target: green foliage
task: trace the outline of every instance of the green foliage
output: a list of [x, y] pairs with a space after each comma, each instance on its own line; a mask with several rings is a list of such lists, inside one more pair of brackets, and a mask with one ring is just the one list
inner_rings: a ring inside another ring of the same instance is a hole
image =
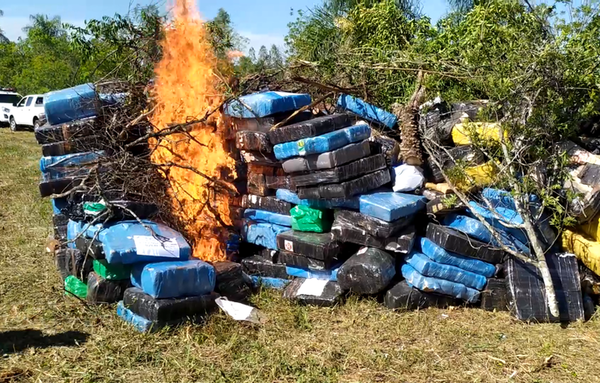
[[212, 20], [207, 22], [207, 28], [210, 33], [211, 41], [217, 55], [221, 59], [226, 59], [229, 51], [242, 51], [248, 42], [245, 38], [238, 34], [234, 29], [231, 22], [230, 15], [222, 8], [220, 8], [216, 17]]

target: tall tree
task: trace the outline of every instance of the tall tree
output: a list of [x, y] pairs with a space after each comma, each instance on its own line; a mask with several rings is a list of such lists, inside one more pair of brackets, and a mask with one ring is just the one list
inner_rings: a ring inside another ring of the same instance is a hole
[[212, 44], [218, 57], [222, 59], [226, 58], [228, 52], [236, 50], [243, 50], [248, 41], [234, 30], [229, 13], [222, 8], [220, 8], [215, 18], [207, 23], [207, 27], [210, 32], [211, 39]]
[[[9, 41], [7, 37], [4, 34], [3, 30], [0, 27], [0, 43], [5, 43]], [[0, 10], [0, 18], [4, 14], [2, 10]]]
[[273, 44], [269, 52], [269, 63], [270, 67], [275, 68], [279, 68], [283, 66], [284, 62], [283, 56], [280, 51], [278, 47], [274, 44]]
[[258, 56], [257, 63], [259, 67], [264, 68], [268, 66], [270, 61], [269, 53], [266, 47], [264, 45], [260, 47]]

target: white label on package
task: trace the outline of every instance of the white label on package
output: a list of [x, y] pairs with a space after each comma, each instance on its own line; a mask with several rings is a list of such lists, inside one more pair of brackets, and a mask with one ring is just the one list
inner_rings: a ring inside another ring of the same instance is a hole
[[293, 242], [288, 240], [284, 240], [284, 247], [286, 251], [288, 251], [293, 252], [294, 250]]
[[306, 279], [300, 288], [298, 289], [297, 296], [304, 295], [317, 296], [321, 296], [324, 290], [328, 280]]
[[251, 314], [253, 307], [239, 303], [226, 300], [221, 298], [217, 298], [216, 302], [218, 306], [235, 320], [239, 321], [248, 320]]
[[180, 254], [180, 249], [175, 238], [170, 238], [164, 241], [160, 241], [152, 236], [142, 236], [134, 235], [133, 238], [135, 245], [137, 254], [144, 256], [151, 256], [173, 258], [179, 258]]

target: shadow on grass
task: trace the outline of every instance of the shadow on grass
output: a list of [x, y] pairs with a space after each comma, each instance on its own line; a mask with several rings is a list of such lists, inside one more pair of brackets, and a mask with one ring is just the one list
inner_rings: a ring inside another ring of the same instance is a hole
[[85, 342], [89, 336], [89, 334], [77, 331], [69, 331], [53, 335], [44, 335], [41, 330], [28, 329], [23, 330], [19, 330], [0, 332], [0, 354], [7, 354], [20, 352], [30, 347], [39, 348], [43, 348], [63, 346], [75, 346]]

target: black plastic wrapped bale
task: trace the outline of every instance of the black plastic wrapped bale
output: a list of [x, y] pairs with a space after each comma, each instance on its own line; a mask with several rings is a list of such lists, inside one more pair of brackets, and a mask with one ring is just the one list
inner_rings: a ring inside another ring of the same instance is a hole
[[294, 158], [284, 161], [282, 165], [285, 173], [300, 173], [334, 168], [371, 155], [371, 146], [369, 141], [366, 140], [359, 143], [350, 144], [336, 150], [324, 153]]
[[380, 154], [371, 157], [363, 158], [353, 162], [328, 170], [318, 171], [314, 171], [308, 174], [298, 175], [292, 177], [294, 184], [298, 187], [331, 183], [339, 183], [343, 181], [355, 178], [386, 168], [385, 157]]
[[261, 257], [257, 256], [246, 258], [241, 261], [242, 267], [243, 265], [243, 270], [246, 274], [256, 276], [286, 279], [290, 278], [286, 271], [286, 266], [282, 264], [276, 263], [271, 262]]
[[49, 180], [40, 182], [39, 186], [40, 196], [43, 197], [48, 197], [54, 194], [61, 194], [71, 190], [78, 186], [82, 183], [83, 179], [82, 177], [70, 177], [68, 178], [51, 179]]
[[503, 279], [490, 278], [484, 290], [481, 294], [481, 308], [488, 311], [506, 311], [509, 309], [508, 304], [506, 281]]
[[444, 164], [444, 170], [456, 166], [456, 161], [460, 161], [469, 165], [475, 166], [483, 164], [486, 160], [484, 154], [480, 151], [473, 147], [469, 145], [463, 145], [447, 149], [447, 153], [444, 152], [447, 158]]
[[69, 218], [67, 215], [61, 213], [59, 214], [54, 214], [52, 219], [53, 221], [53, 226], [64, 226], [68, 224]]
[[435, 215], [445, 215], [455, 213], [459, 213], [466, 210], [466, 206], [459, 200], [450, 205], [447, 197], [440, 197], [435, 199], [428, 201], [426, 208], [428, 214]]
[[263, 153], [256, 151], [249, 151], [241, 150], [240, 154], [243, 161], [248, 164], [253, 164], [267, 166], [275, 166], [280, 165], [279, 161], [278, 161], [273, 154], [267, 153]]
[[92, 117], [52, 126], [45, 126], [37, 128], [34, 132], [37, 142], [41, 145], [55, 143], [93, 135], [95, 130], [95, 124], [96, 118]]
[[106, 149], [106, 145], [102, 141], [100, 136], [91, 136], [71, 140], [42, 145], [42, 156], [60, 156], [68, 154], [83, 152]]
[[451, 306], [457, 306], [462, 303], [453, 297], [424, 292], [421, 291], [408, 285], [407, 281], [401, 281], [388, 290], [384, 297], [384, 305], [390, 309], [399, 309], [412, 310], [423, 309], [431, 307], [444, 308]]
[[305, 138], [317, 136], [350, 126], [351, 122], [350, 117], [346, 114], [336, 114], [315, 118], [310, 120], [272, 129], [268, 133], [270, 142], [274, 145], [286, 142], [296, 141]]
[[382, 154], [385, 156], [386, 160], [388, 166], [392, 167], [400, 164], [400, 147], [399, 143], [395, 139], [382, 135], [374, 135], [368, 139], [371, 143], [371, 152], [374, 154]]
[[427, 178], [429, 178], [435, 183], [444, 183], [445, 181], [442, 170], [441, 170], [432, 157], [428, 157], [427, 159], [427, 163], [430, 171], [430, 176]]
[[236, 147], [241, 150], [254, 151], [265, 153], [271, 153], [273, 149], [268, 137], [266, 133], [261, 132], [243, 131], [238, 131], [236, 134]]
[[287, 299], [293, 300], [301, 304], [325, 307], [331, 307], [336, 305], [340, 300], [343, 292], [338, 283], [331, 281], [320, 280], [312, 279], [296, 278], [286, 287], [283, 293], [283, 297]]
[[293, 191], [297, 190], [296, 186], [291, 176], [265, 176], [266, 184], [269, 189], [285, 189]]
[[111, 212], [110, 221], [119, 221], [137, 219], [150, 219], [157, 215], [159, 212], [158, 206], [156, 204], [138, 201], [126, 200], [110, 200], [107, 205], [110, 205]]
[[263, 197], [270, 196], [274, 194], [273, 190], [268, 188], [267, 185], [265, 176], [262, 174], [257, 174], [249, 173], [247, 181], [247, 190], [250, 194]]
[[426, 237], [446, 250], [450, 252], [482, 260], [489, 263], [498, 264], [503, 262], [505, 254], [501, 249], [492, 247], [489, 245], [469, 237], [467, 235], [446, 227], [430, 223], [427, 227]]
[[554, 286], [560, 314], [559, 318], [553, 317], [550, 312], [547, 304], [545, 286], [539, 270], [534, 265], [525, 263], [519, 259], [509, 258], [506, 263], [508, 299], [511, 311], [519, 320], [545, 322], [567, 322], [581, 320], [585, 317], [579, 276], [576, 257], [572, 255], [553, 255], [546, 255], [548, 265]]
[[342, 220], [348, 223], [356, 226], [364, 230], [370, 235], [380, 238], [388, 238], [402, 230], [413, 222], [413, 216], [408, 216], [392, 222], [388, 222], [356, 212], [345, 210], [335, 210], [335, 220]]
[[321, 270], [328, 270], [334, 267], [341, 262], [336, 258], [330, 258], [324, 261], [315, 259], [285, 251], [280, 251], [278, 261], [283, 264], [294, 267], [306, 269]]
[[215, 301], [220, 296], [215, 292], [205, 295], [182, 298], [160, 299], [156, 299], [145, 293], [140, 289], [133, 287], [124, 291], [123, 302], [124, 306], [136, 314], [141, 316], [149, 320], [159, 322], [171, 322], [186, 318], [199, 319], [214, 311], [217, 307]]
[[275, 263], [279, 263], [279, 251], [264, 248], [257, 255], [262, 258], [270, 262]]
[[54, 235], [54, 239], [60, 242], [66, 242], [67, 240], [67, 225], [63, 225], [61, 226], [54, 226], [53, 229]]
[[97, 260], [105, 259], [105, 254], [101, 242], [96, 239], [92, 239], [86, 238], [82, 235], [83, 236], [78, 236], [75, 240], [75, 246], [82, 254]]
[[365, 230], [359, 227], [355, 224], [339, 217], [334, 222], [331, 229], [331, 233], [335, 239], [340, 242], [356, 244], [385, 250], [397, 253], [407, 254], [412, 250], [416, 236], [415, 227], [406, 227], [401, 232], [393, 234], [388, 238], [379, 238], [370, 234]]
[[281, 166], [281, 164], [267, 165], [248, 164], [247, 169], [247, 173], [262, 174], [266, 176], [285, 176], [286, 174]]
[[87, 301], [91, 303], [115, 303], [122, 300], [125, 290], [132, 286], [129, 280], [110, 280], [104, 279], [94, 272], [90, 272], [88, 276], [87, 287]]
[[228, 262], [217, 262], [213, 263], [216, 274], [216, 282], [215, 291], [221, 295], [228, 298], [229, 300], [241, 302], [246, 300], [251, 293], [250, 287], [246, 282], [241, 264], [232, 262]]
[[326, 261], [338, 258], [341, 251], [341, 246], [339, 242], [333, 239], [331, 233], [315, 233], [294, 231], [292, 230], [281, 233], [277, 235], [277, 245], [280, 250], [294, 253], [300, 255], [318, 260]]
[[55, 256], [56, 265], [63, 280], [72, 275], [83, 281], [87, 281], [88, 274], [93, 270], [93, 260], [91, 257], [87, 257], [78, 250], [69, 248], [61, 248], [56, 251]]
[[392, 237], [387, 239], [385, 245], [384, 249], [389, 252], [404, 254], [410, 253], [413, 249], [417, 237], [415, 227], [406, 227], [401, 233], [397, 234]]
[[348, 290], [360, 294], [369, 295], [376, 294], [384, 290], [390, 283], [396, 274], [396, 264], [395, 260], [391, 255], [384, 251], [379, 249], [363, 247], [356, 254], [351, 257], [339, 268], [337, 276], [338, 282], [342, 290]]
[[280, 200], [274, 197], [264, 197], [253, 195], [244, 195], [242, 199], [242, 206], [245, 208], [249, 208], [269, 211], [275, 213], [286, 215], [290, 215], [290, 211], [293, 206], [291, 203]]
[[[286, 112], [284, 113], [278, 113], [270, 116], [259, 118], [238, 118], [226, 117], [236, 131], [256, 131], [268, 133], [273, 126], [283, 121], [292, 115], [295, 112]], [[284, 125], [288, 125], [308, 120], [310, 120], [313, 116], [311, 111], [305, 111], [295, 115]]]
[[583, 293], [592, 296], [600, 295], [600, 277], [583, 264], [579, 264], [579, 272], [580, 276], [581, 286]]
[[392, 181], [389, 169], [384, 169], [363, 176], [356, 179], [336, 184], [332, 184], [322, 185], [318, 187], [306, 188], [298, 188], [298, 197], [302, 199], [327, 199], [340, 198], [344, 199], [376, 189]]

